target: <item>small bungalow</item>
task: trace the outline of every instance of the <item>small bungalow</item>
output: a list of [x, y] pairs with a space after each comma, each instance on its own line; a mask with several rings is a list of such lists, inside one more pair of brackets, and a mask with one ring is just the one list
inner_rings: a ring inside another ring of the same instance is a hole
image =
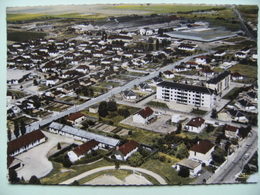
[[238, 127], [233, 126], [226, 124], [225, 126], [224, 124], [223, 131], [225, 132], [225, 136], [229, 138], [237, 138], [239, 129]]
[[123, 97], [128, 100], [136, 100], [137, 99], [137, 95], [131, 90], [127, 90], [123, 91]]
[[166, 77], [164, 78], [171, 79], [175, 77], [173, 72], [171, 71], [165, 71], [164, 70], [163, 75]]
[[140, 144], [133, 140], [131, 140], [122, 145], [118, 147], [114, 153], [115, 156], [117, 160], [120, 160], [125, 161], [134, 153], [138, 150], [139, 145]]
[[201, 163], [205, 163], [207, 166], [212, 161], [212, 157], [211, 155], [214, 150], [214, 144], [213, 144], [208, 140], [201, 140], [196, 144], [191, 147], [189, 151], [189, 159], [191, 159], [197, 161]]
[[186, 124], [185, 129], [190, 132], [199, 133], [205, 128], [205, 121], [204, 119], [200, 117], [195, 117], [197, 118], [193, 118]]
[[153, 91], [151, 87], [145, 82], [144, 82], [140, 84], [139, 83], [139, 87], [141, 90], [142, 91], [152, 92]]
[[194, 161], [190, 159], [184, 159], [180, 161], [173, 166], [173, 168], [174, 168], [178, 171], [179, 171], [183, 168], [187, 168], [189, 170], [189, 174], [192, 178], [193, 177], [197, 176], [200, 171], [201, 173], [202, 167], [201, 163], [200, 163], [196, 161]]
[[133, 122], [137, 123], [146, 124], [150, 122], [151, 120], [155, 118], [155, 114], [153, 110], [149, 107], [145, 107], [147, 108], [142, 109], [135, 114], [133, 116]]
[[73, 113], [68, 116], [67, 116], [66, 120], [72, 124], [73, 125], [78, 125], [87, 118], [86, 117], [86, 116], [80, 112], [75, 112], [77, 113]]
[[91, 140], [77, 147], [71, 151], [70, 150], [67, 154], [71, 162], [74, 163], [74, 162], [79, 160], [85, 156], [86, 154], [90, 154], [93, 150], [97, 150], [99, 147], [99, 145], [100, 143], [94, 140]]

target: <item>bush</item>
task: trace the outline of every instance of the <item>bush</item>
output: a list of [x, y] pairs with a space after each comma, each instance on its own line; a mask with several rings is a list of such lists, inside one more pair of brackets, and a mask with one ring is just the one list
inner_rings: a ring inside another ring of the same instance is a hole
[[134, 166], [132, 167], [137, 167], [141, 165], [143, 162], [143, 157], [139, 152], [135, 152], [128, 160], [129, 165]]
[[189, 173], [190, 175], [189, 170], [190, 169], [183, 167], [181, 167], [178, 173], [179, 176], [184, 177], [189, 177]]
[[30, 178], [29, 183], [30, 184], [41, 184], [39, 179], [34, 175]]

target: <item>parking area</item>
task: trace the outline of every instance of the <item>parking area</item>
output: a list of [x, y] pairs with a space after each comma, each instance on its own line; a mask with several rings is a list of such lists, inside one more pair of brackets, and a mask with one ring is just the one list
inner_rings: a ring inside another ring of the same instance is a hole
[[44, 135], [48, 138], [46, 142], [23, 153], [16, 156], [19, 159], [23, 162], [24, 166], [23, 168], [17, 171], [18, 177], [22, 177], [26, 180], [28, 180], [34, 175], [40, 178], [48, 174], [53, 168], [52, 163], [48, 160], [47, 155], [50, 150], [54, 147], [56, 147], [59, 142], [66, 143], [75, 143], [74, 139], [58, 135], [43, 131]]
[[166, 114], [162, 114], [156, 117], [158, 118], [154, 121], [148, 124], [134, 123], [133, 120], [133, 116], [129, 116], [129, 117], [121, 121], [120, 123], [136, 127], [151, 131], [158, 132], [158, 133], [167, 134], [171, 132], [176, 131], [176, 126], [171, 125], [167, 123], [165, 123], [171, 119], [171, 116]]

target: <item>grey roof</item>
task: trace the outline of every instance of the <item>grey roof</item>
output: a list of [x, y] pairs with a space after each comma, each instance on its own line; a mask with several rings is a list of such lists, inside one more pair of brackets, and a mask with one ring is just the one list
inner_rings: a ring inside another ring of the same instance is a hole
[[207, 81], [207, 83], [214, 84], [216, 84], [225, 78], [229, 75], [230, 75], [230, 72], [229, 71], [225, 71], [221, 73], [211, 79]]
[[171, 82], [165, 81], [162, 82], [157, 85], [160, 86], [168, 88], [173, 88], [177, 89], [193, 91], [201, 93], [209, 94], [213, 94], [214, 92], [213, 90], [205, 87], [190, 85], [178, 83]]
[[126, 90], [123, 92], [125, 96], [136, 96], [136, 94], [131, 90]]
[[180, 161], [176, 164], [178, 164], [182, 166], [186, 167], [190, 169], [194, 169], [200, 165], [200, 163], [196, 161], [194, 161], [190, 159], [184, 159]]
[[65, 125], [55, 122], [53, 122], [49, 125], [49, 129], [50, 128], [58, 130], [63, 129], [61, 128]]
[[[103, 143], [107, 145], [115, 146], [119, 144], [120, 140], [113, 138], [97, 134], [83, 130], [66, 125], [64, 125], [65, 126], [61, 129], [59, 130], [65, 133], [68, 133], [79, 137], [84, 138], [91, 140], [93, 139], [101, 143]], [[57, 123], [60, 125], [62, 125], [62, 124]]]

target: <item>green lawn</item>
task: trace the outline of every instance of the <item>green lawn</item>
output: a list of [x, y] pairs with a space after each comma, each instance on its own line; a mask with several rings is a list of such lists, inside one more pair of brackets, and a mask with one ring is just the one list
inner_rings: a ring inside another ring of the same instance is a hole
[[241, 74], [242, 75], [244, 75], [251, 78], [257, 78], [257, 66], [252, 66], [240, 64], [237, 64], [233, 66], [228, 70], [231, 70], [233, 72], [237, 72]]
[[223, 98], [224, 99], [232, 99], [237, 96], [240, 91], [240, 88], [238, 87], [236, 87], [234, 88], [226, 94]]
[[179, 184], [177, 185], [187, 184], [193, 181], [192, 180], [191, 178], [185, 178], [178, 176], [178, 174], [177, 172], [172, 166], [175, 162], [168, 163], [166, 159], [166, 162], [162, 162], [158, 160], [152, 159], [150, 159], [146, 161], [141, 167], [152, 171], [158, 174], [164, 178], [168, 184], [173, 185]]
[[44, 184], [58, 184], [66, 180], [76, 176], [82, 173], [99, 167], [108, 166], [114, 165], [114, 163], [108, 161], [103, 159], [103, 160], [97, 162], [92, 164], [76, 165], [74, 165], [69, 168], [63, 168], [67, 171], [62, 171], [63, 167], [62, 164], [55, 162], [52, 161], [54, 169], [53, 167], [53, 169], [47, 176], [41, 179], [41, 183]]
[[168, 109], [169, 108], [166, 103], [153, 101], [148, 102], [146, 105], [156, 107]]
[[[117, 5], [112, 7], [114, 9], [132, 10], [147, 11], [153, 13], [170, 13], [183, 12], [187, 12], [203, 10], [210, 10], [214, 9], [223, 8], [223, 6], [213, 6], [201, 5], [183, 4], [120, 4], [122, 5]], [[111, 7], [111, 6], [107, 8], [111, 9]]]

